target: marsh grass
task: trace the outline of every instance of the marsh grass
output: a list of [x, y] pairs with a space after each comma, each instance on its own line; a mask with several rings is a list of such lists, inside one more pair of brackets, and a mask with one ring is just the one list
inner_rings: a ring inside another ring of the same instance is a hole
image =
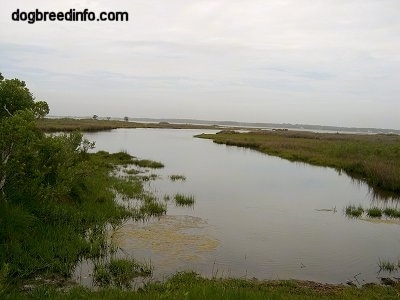
[[174, 197], [176, 205], [181, 206], [193, 206], [195, 201], [194, 196], [192, 195], [185, 195], [177, 193]]
[[130, 178], [126, 180], [122, 178], [113, 177], [109, 179], [112, 183], [112, 187], [118, 192], [124, 196], [124, 198], [133, 198], [138, 195], [142, 193], [143, 193], [143, 185], [141, 181], [139, 179], [135, 178]]
[[372, 207], [368, 209], [365, 209], [360, 205], [357, 207], [353, 205], [348, 205], [345, 209], [345, 214], [350, 217], [360, 217], [365, 211], [367, 215], [367, 216], [371, 218], [381, 218], [383, 215], [387, 217], [394, 218], [400, 218], [400, 210], [393, 208], [388, 207], [384, 209], [382, 209], [378, 207]]
[[366, 285], [360, 288], [348, 287], [341, 285], [322, 284], [309, 281], [281, 280], [262, 281], [258, 280], [235, 279], [231, 278], [223, 279], [210, 279], [202, 278], [198, 275], [192, 272], [178, 273], [170, 277], [164, 282], [157, 282], [149, 283], [138, 290], [132, 290], [108, 287], [99, 289], [95, 291], [82, 287], [77, 286], [64, 291], [54, 286], [39, 286], [29, 293], [15, 292], [8, 297], [12, 299], [29, 297], [35, 299], [157, 299], [269, 299], [293, 299], [297, 300], [304, 299], [397, 299], [398, 297], [399, 283], [394, 286], [383, 286], [374, 284]]
[[357, 207], [353, 205], [350, 205], [346, 207], [345, 210], [346, 215], [350, 217], [355, 217], [355, 218], [359, 217], [363, 214], [364, 210], [360, 205]]
[[156, 174], [151, 174], [147, 175], [142, 175], [138, 177], [143, 181], [147, 182], [148, 181], [156, 180], [159, 176]]
[[153, 269], [151, 265], [144, 263], [140, 263], [136, 260], [132, 258], [130, 259], [117, 259], [113, 258], [108, 263], [95, 266], [94, 271], [93, 278], [96, 284], [100, 286], [110, 286], [123, 287], [130, 288], [134, 279], [138, 277], [146, 277], [151, 276]]
[[378, 218], [382, 217], [382, 210], [380, 208], [376, 207], [373, 207], [366, 210], [368, 216], [372, 218]]
[[177, 181], [179, 180], [184, 181], [186, 180], [186, 176], [182, 175], [170, 175], [169, 177], [171, 181]]
[[144, 204], [142, 204], [139, 210], [141, 216], [149, 217], [152, 216], [160, 216], [165, 214], [167, 209], [167, 207], [165, 203], [161, 203], [155, 200], [150, 200], [152, 201], [145, 201]]
[[396, 264], [392, 262], [385, 260], [381, 261], [380, 259], [378, 263], [379, 268], [379, 272], [384, 271], [391, 273], [397, 271], [400, 266], [400, 262], [399, 262]]
[[392, 208], [386, 208], [383, 210], [383, 214], [388, 217], [395, 218], [400, 218], [400, 210], [399, 210]]
[[141, 160], [137, 159], [133, 161], [133, 164], [140, 167], [147, 168], [162, 168], [165, 166], [160, 162], [144, 159]]
[[[142, 181], [136, 177], [128, 178], [116, 175], [116, 169], [123, 165], [133, 165], [134, 158], [125, 152], [113, 154], [103, 151], [86, 155], [83, 164], [83, 175], [78, 180], [72, 181], [71, 189], [61, 196], [53, 199], [41, 199], [34, 201], [26, 201], [24, 206], [0, 201], [0, 269], [2, 273], [0, 277], [0, 287], [12, 287], [17, 283], [37, 277], [52, 278], [69, 278], [75, 269], [78, 262], [85, 260], [100, 261], [115, 251], [114, 247], [108, 242], [107, 233], [109, 227], [119, 226], [126, 219], [143, 219], [151, 216], [165, 214], [166, 210], [166, 203], [160, 204], [154, 196], [144, 190]], [[115, 200], [116, 194], [121, 194], [128, 199], [139, 199], [140, 207], [132, 208], [119, 205]], [[116, 275], [109, 270], [98, 267], [96, 275], [98, 280], [105, 283], [115, 280], [106, 274]]]
[[161, 123], [147, 123], [131, 122], [112, 120], [106, 120], [96, 119], [98, 120], [88, 119], [60, 118], [56, 119], [48, 119], [40, 119], [36, 121], [37, 127], [43, 131], [48, 132], [57, 132], [64, 131], [62, 132], [79, 131], [88, 132], [105, 131], [120, 128], [160, 128], [183, 129], [213, 129], [220, 128], [217, 126], [184, 124]]
[[129, 175], [136, 175], [140, 173], [140, 171], [135, 169], [127, 169], [129, 170], [125, 170], [125, 173]]
[[211, 139], [216, 143], [249, 148], [271, 155], [278, 156], [293, 161], [299, 161], [315, 165], [331, 167], [345, 172], [351, 176], [362, 180], [378, 190], [393, 192], [396, 196], [400, 196], [400, 135], [380, 135], [330, 134], [324, 133], [288, 131], [284, 132], [277, 132], [263, 130], [246, 133], [230, 134], [203, 134], [196, 137]]

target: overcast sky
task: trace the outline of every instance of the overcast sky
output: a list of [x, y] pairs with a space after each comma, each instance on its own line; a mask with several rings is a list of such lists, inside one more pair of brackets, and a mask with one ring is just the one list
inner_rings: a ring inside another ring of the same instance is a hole
[[[59, 1], [51, 0], [0, 0], [0, 72], [7, 78], [17, 77], [25, 81], [38, 100], [44, 100], [49, 103], [52, 115], [75, 116], [93, 115], [119, 117], [187, 118], [257, 122], [298, 123], [400, 129], [400, 0], [251, 0], [247, 1], [227, 0], [214, 1], [202, 0], [114, 0]], [[45, 11], [89, 10], [98, 13], [102, 11], [128, 11], [130, 22], [38, 22], [34, 24], [11, 21], [11, 13], [18, 8], [22, 11], [38, 9]]]

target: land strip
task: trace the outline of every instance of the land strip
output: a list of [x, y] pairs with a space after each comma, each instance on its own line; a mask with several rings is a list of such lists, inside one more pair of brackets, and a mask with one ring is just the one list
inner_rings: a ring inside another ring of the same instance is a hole
[[86, 119], [63, 118], [55, 119], [46, 118], [44, 119], [37, 120], [37, 127], [45, 132], [68, 132], [77, 130], [84, 132], [91, 132], [109, 130], [121, 128], [158, 128], [181, 129], [221, 129], [221, 127], [217, 125], [207, 125], [185, 124], [180, 124], [164, 122], [154, 123], [143, 123], [126, 121], [108, 120]]
[[266, 131], [262, 130], [245, 133], [240, 133], [228, 130], [224, 130], [216, 134], [203, 134], [196, 136], [200, 138], [212, 139], [215, 143], [248, 148], [293, 161], [303, 162], [314, 165], [331, 167], [344, 172], [355, 178], [365, 181], [378, 192], [396, 196], [400, 196], [400, 136], [391, 134], [358, 135], [354, 134], [333, 134], [282, 130], [274, 131]]

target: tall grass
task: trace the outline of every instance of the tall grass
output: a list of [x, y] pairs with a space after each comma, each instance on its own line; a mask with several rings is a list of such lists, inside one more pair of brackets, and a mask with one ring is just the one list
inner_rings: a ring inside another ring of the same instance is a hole
[[373, 207], [366, 210], [367, 211], [367, 215], [370, 217], [375, 218], [380, 218], [382, 215], [382, 210], [380, 208], [376, 207]]
[[364, 211], [364, 209], [360, 206], [357, 207], [353, 205], [350, 205], [346, 207], [345, 210], [346, 215], [352, 217], [360, 217]]
[[179, 193], [174, 196], [174, 197], [176, 205], [181, 206], [193, 206], [195, 201], [194, 196], [192, 195], [184, 195]]
[[147, 168], [163, 168], [164, 166], [161, 162], [151, 161], [153, 160], [149, 160], [143, 159], [145, 160], [139, 160], [137, 159], [133, 161], [133, 165], [134, 164], [140, 167]]
[[294, 161], [300, 161], [314, 165], [327, 166], [343, 171], [353, 177], [364, 180], [374, 188], [392, 192], [399, 196], [400, 192], [400, 136], [394, 135], [362, 135], [340, 134], [327, 134], [321, 133], [288, 131], [284, 132], [258, 131], [249, 133], [227, 134], [203, 134], [196, 137], [212, 139], [215, 143], [250, 148], [268, 154], [277, 156]]
[[[69, 278], [78, 262], [85, 259], [98, 260], [109, 255], [113, 251], [113, 247], [109, 244], [106, 233], [108, 225], [117, 226], [130, 217], [135, 219], [164, 214], [166, 210], [166, 204], [158, 202], [156, 198], [144, 190], [142, 182], [138, 177], [129, 178], [115, 175], [117, 166], [133, 164], [134, 160], [129, 154], [123, 152], [114, 154], [102, 151], [94, 154], [88, 154], [85, 158], [85, 175], [73, 182], [72, 188], [65, 194], [55, 199], [38, 198], [34, 201], [25, 201], [23, 205], [0, 201], [0, 270], [4, 273], [0, 278], [0, 288], [18, 281], [40, 276], [58, 278]], [[140, 208], [134, 208], [119, 205], [115, 200], [116, 193], [122, 195], [127, 199], [140, 199]], [[114, 271], [118, 263], [114, 261], [107, 266], [114, 277], [118, 277]], [[108, 280], [106, 275], [102, 276], [102, 270], [100, 266], [96, 275], [105, 282]]]
[[90, 132], [110, 130], [120, 128], [160, 128], [183, 129], [215, 129], [215, 126], [200, 125], [184, 124], [156, 123], [149, 123], [129, 122], [113, 120], [104, 120], [64, 118], [60, 118], [56, 119], [40, 119], [36, 121], [37, 127], [46, 132], [58, 132], [77, 131]]
[[169, 177], [171, 181], [177, 181], [179, 180], [184, 181], [186, 180], [186, 176], [182, 175], [170, 175]]
[[[137, 290], [132, 290], [117, 288], [104, 288], [94, 291], [87, 288], [79, 287], [73, 287], [65, 291], [61, 291], [55, 287], [39, 286], [30, 293], [14, 292], [9, 298], [23, 298], [29, 296], [34, 299], [148, 299], [260, 299], [350, 299], [398, 299], [399, 284], [387, 287], [373, 284], [358, 288], [340, 285], [324, 284], [307, 281], [283, 280], [261, 281], [257, 280], [235, 279], [210, 279], [202, 278], [196, 274], [188, 272], [189, 273], [179, 273], [171, 277], [164, 282], [155, 282], [147, 284], [143, 287]], [[103, 272], [109, 274], [108, 267]], [[111, 277], [106, 276], [107, 280], [112, 281]]]
[[152, 266], [149, 264], [141, 263], [132, 258], [133, 259], [117, 259], [113, 258], [108, 263], [95, 266], [93, 275], [94, 281], [97, 285], [102, 286], [110, 286], [123, 287], [130, 288], [134, 279], [138, 277], [147, 277], [151, 275], [153, 270]]

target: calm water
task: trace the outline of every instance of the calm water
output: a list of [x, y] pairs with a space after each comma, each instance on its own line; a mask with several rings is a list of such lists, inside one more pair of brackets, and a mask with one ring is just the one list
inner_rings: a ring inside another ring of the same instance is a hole
[[[389, 274], [379, 273], [378, 260], [387, 260], [397, 262], [400, 258], [400, 228], [398, 224], [376, 223], [365, 220], [347, 218], [342, 211], [348, 204], [367, 206], [376, 205], [383, 207], [398, 205], [394, 199], [384, 200], [372, 196], [367, 186], [356, 182], [347, 176], [338, 174], [335, 170], [291, 162], [246, 149], [214, 144], [211, 140], [196, 139], [193, 135], [208, 131], [200, 130], [137, 129], [119, 129], [108, 132], [86, 134], [87, 138], [96, 142], [96, 150], [116, 151], [125, 150], [134, 156], [164, 162], [165, 169], [149, 171], [160, 175], [159, 179], [148, 183], [147, 187], [163, 199], [164, 194], [169, 196], [167, 216], [141, 223], [128, 222], [114, 233], [113, 237], [124, 253], [151, 262], [155, 269], [155, 277], [162, 277], [180, 270], [194, 270], [205, 276], [229, 276], [266, 279], [301, 279], [335, 283], [341, 283], [350, 280], [361, 283], [375, 281]], [[176, 207], [172, 198], [176, 192], [194, 195], [196, 200], [194, 207], [188, 208]], [[173, 182], [167, 177], [173, 174], [185, 175], [187, 179], [183, 182]], [[391, 277], [400, 275], [392, 272]]]

